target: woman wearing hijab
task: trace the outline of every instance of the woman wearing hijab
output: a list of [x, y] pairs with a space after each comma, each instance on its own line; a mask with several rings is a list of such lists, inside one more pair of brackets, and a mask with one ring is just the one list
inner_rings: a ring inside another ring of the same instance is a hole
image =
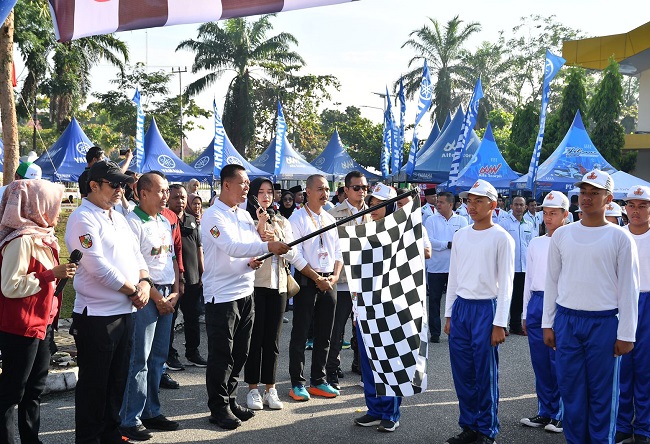
[[202, 199], [199, 195], [191, 192], [188, 196], [186, 207], [186, 211], [195, 217], [198, 224], [200, 224], [200, 220], [203, 213]]
[[[255, 272], [254, 295], [255, 316], [249, 352], [245, 367], [244, 379], [249, 385], [249, 392], [247, 396], [247, 407], [254, 410], [261, 410], [266, 403], [271, 409], [282, 409], [283, 405], [279, 398], [275, 387], [277, 366], [279, 351], [278, 345], [287, 299], [287, 262], [293, 263], [295, 256], [295, 250], [291, 250], [283, 257], [274, 256], [264, 261], [262, 266]], [[251, 182], [248, 194], [247, 209], [255, 221], [262, 240], [266, 241], [277, 240], [288, 243], [293, 240], [291, 226], [287, 219], [281, 215], [273, 214], [269, 209], [273, 203], [273, 182], [264, 178], [257, 178]], [[258, 386], [260, 382], [266, 385], [263, 397], [259, 393]]]
[[75, 276], [76, 264], [59, 264], [59, 246], [54, 230], [58, 220], [64, 186], [40, 179], [14, 181], [7, 187], [0, 202], [0, 282], [0, 348], [3, 360], [3, 368], [0, 377], [0, 412], [4, 418], [0, 423], [0, 442], [14, 444], [14, 431], [15, 408], [18, 404], [18, 426], [21, 443], [37, 443], [40, 426], [40, 397], [45, 387], [51, 355], [49, 346], [53, 325], [57, 321], [62, 295], [55, 295], [55, 280]]
[[289, 219], [295, 208], [295, 197], [293, 193], [288, 190], [283, 190], [281, 195], [280, 206], [278, 211], [285, 219]]

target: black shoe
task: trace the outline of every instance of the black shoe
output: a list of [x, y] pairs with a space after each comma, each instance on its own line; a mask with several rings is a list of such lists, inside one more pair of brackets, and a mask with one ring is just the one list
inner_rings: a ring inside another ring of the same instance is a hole
[[124, 436], [130, 439], [138, 441], [145, 441], [151, 439], [153, 435], [144, 425], [140, 424], [140, 425], [129, 427], [119, 427], [119, 432]]
[[285, 317], [283, 317], [283, 322], [284, 324], [289, 323], [289, 319]]
[[224, 429], [229, 430], [233, 430], [241, 426], [241, 422], [233, 413], [230, 409], [230, 405], [226, 405], [221, 408], [217, 411], [212, 413], [209, 418], [209, 423], [215, 424]]
[[164, 372], [161, 377], [160, 386], [160, 388], [171, 389], [177, 389], [181, 386], [180, 385], [177, 381], [173, 380], [170, 375], [166, 372]]
[[395, 422], [394, 422], [390, 420], [381, 420], [380, 424], [377, 429], [378, 431], [383, 432], [392, 432], [396, 430], [399, 426], [399, 421]]
[[646, 436], [638, 434], [634, 434], [634, 443], [637, 444], [646, 444], [650, 443], [650, 438]]
[[173, 354], [175, 355], [170, 355], [167, 360], [166, 363], [168, 370], [175, 371], [180, 371], [185, 370], [185, 366], [181, 363], [179, 359], [178, 354]]
[[365, 427], [377, 426], [381, 424], [381, 419], [367, 414], [363, 416], [355, 419], [354, 420], [355, 424], [360, 426]]
[[203, 368], [207, 367], [207, 362], [200, 354], [198, 350], [186, 356], [187, 361], [188, 359], [189, 364], [195, 366], [199, 368]]
[[335, 389], [340, 391], [340, 387], [337, 372], [332, 372], [334, 373], [328, 373], [327, 376], [327, 383]]
[[495, 440], [494, 439], [484, 435], [480, 434], [474, 443], [475, 444], [495, 444]]
[[431, 343], [440, 343], [440, 337], [438, 336], [432, 336], [430, 340]]
[[141, 419], [142, 423], [145, 427], [149, 429], [169, 431], [173, 431], [179, 429], [179, 423], [168, 419], [162, 414], [153, 418]]
[[242, 421], [246, 421], [250, 419], [255, 416], [255, 412], [252, 410], [237, 404], [235, 400], [231, 398], [230, 403], [230, 409], [237, 418]]
[[614, 440], [616, 444], [627, 444], [635, 442], [634, 438], [632, 434], [633, 433], [626, 433], [618, 431], [617, 431], [615, 435], [615, 439]]
[[464, 428], [461, 433], [453, 437], [449, 438], [446, 442], [446, 444], [474, 444], [479, 436], [477, 432], [468, 428]]
[[345, 376], [345, 375], [341, 368], [339, 367], [336, 372], [339, 379], [343, 379]]
[[551, 419], [537, 415], [529, 418], [524, 418], [520, 420], [520, 423], [528, 427], [539, 428], [543, 428], [551, 422]]

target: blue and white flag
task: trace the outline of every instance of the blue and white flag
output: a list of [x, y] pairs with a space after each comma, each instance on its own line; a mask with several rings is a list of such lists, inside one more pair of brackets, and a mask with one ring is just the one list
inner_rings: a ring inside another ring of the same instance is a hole
[[400, 104], [400, 116], [399, 139], [399, 163], [397, 167], [394, 171], [394, 174], [398, 173], [399, 169], [403, 162], [403, 151], [405, 140], [405, 113], [406, 109], [405, 98], [403, 83], [403, 79], [400, 79], [400, 87], [398, 96]]
[[418, 109], [414, 126], [413, 139], [406, 168], [407, 178], [411, 176], [414, 170], [417, 157], [418, 145], [419, 141], [417, 137], [417, 127], [423, 116], [429, 109], [431, 105], [433, 97], [433, 89], [431, 82], [429, 71], [426, 59], [424, 60], [423, 74], [420, 87], [418, 105]]
[[550, 83], [557, 74], [566, 61], [564, 58], [553, 54], [547, 49], [546, 55], [544, 75], [542, 95], [541, 106], [539, 132], [535, 144], [528, 173], [527, 185], [527, 189], [533, 190], [537, 172], [544, 134], [547, 108], [550, 92]]
[[214, 178], [220, 177], [220, 173], [225, 164], [224, 148], [226, 135], [222, 120], [217, 108], [216, 101], [213, 99], [214, 125], [213, 152], [214, 162], [213, 174]]
[[383, 179], [387, 179], [390, 175], [389, 171], [389, 167], [394, 141], [394, 121], [392, 113], [392, 108], [391, 99], [386, 86], [386, 93], [387, 107], [384, 113], [383, 146], [380, 159], [380, 167]]
[[136, 148], [133, 163], [135, 172], [142, 173], [142, 168], [144, 164], [144, 158], [145, 154], [144, 149], [144, 122], [145, 118], [141, 103], [141, 96], [138, 88], [137, 87], [132, 101], [135, 103], [137, 115], [136, 120], [135, 147]]
[[448, 181], [448, 188], [451, 192], [456, 193], [456, 186], [458, 179], [458, 175], [460, 171], [460, 164], [470, 138], [468, 136], [474, 127], [478, 116], [479, 102], [483, 95], [481, 79], [479, 78], [476, 83], [467, 111], [464, 118], [460, 133], [455, 145], [454, 153], [452, 159]]
[[283, 109], [279, 100], [278, 103], [278, 112], [276, 126], [275, 152], [274, 171], [274, 177], [277, 179], [281, 172], [284, 150], [284, 141], [286, 137], [286, 133], [287, 129], [286, 121], [283, 113]]

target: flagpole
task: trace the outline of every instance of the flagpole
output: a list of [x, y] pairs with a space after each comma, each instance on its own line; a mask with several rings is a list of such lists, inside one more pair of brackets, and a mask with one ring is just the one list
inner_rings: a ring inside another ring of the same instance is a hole
[[[420, 189], [416, 187], [406, 193], [404, 193], [374, 206], [358, 212], [355, 214], [339, 220], [329, 225], [304, 236], [287, 244], [290, 248], [307, 240], [353, 220], [357, 218], [405, 198], [406, 197], [411, 197], [413, 198], [420, 193]], [[274, 255], [271, 253], [267, 253], [257, 258], [258, 261], [262, 261]]]

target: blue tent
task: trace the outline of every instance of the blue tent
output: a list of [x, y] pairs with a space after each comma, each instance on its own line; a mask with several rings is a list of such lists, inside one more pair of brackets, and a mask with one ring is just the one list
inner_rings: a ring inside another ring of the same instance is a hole
[[70, 123], [58, 140], [34, 162], [42, 168], [42, 177], [53, 181], [70, 182], [76, 182], [87, 165], [86, 156], [86, 151], [94, 145], [83, 132], [76, 119], [73, 117]]
[[[274, 179], [278, 181], [283, 180], [305, 180], [310, 176], [314, 174], [320, 174], [327, 177], [326, 173], [314, 167], [310, 164], [299, 154], [294, 150], [285, 135], [284, 142], [284, 157], [282, 163], [282, 167], [279, 176]], [[268, 175], [273, 175], [274, 170], [275, 150], [275, 137], [264, 152], [256, 159], [250, 162], [252, 165], [268, 173]]]
[[[610, 175], [614, 183], [614, 191], [613, 193], [614, 199], [624, 199], [627, 195], [630, 188], [641, 185], [650, 187], [650, 183], [644, 180], [623, 171], [618, 171]], [[579, 194], [579, 188], [574, 188], [568, 193], [569, 197]]]
[[[586, 131], [579, 111], [577, 111], [573, 123], [562, 141], [548, 159], [538, 167], [536, 182], [536, 196], [553, 190], [566, 193], [574, 188], [574, 183], [582, 179], [584, 174], [594, 169], [598, 169], [612, 174], [617, 171], [602, 156], [593, 144]], [[524, 190], [532, 191], [527, 186], [528, 173], [511, 183], [511, 188], [514, 192]]]
[[424, 153], [435, 141], [439, 136], [441, 133], [441, 131], [436, 121], [434, 124], [432, 128], [428, 137], [420, 150], [421, 153]]
[[338, 131], [336, 129], [331, 137], [329, 142], [321, 154], [312, 161], [311, 165], [324, 171], [328, 176], [332, 176], [334, 181], [343, 179], [350, 171], [359, 171], [365, 175], [368, 181], [376, 181], [381, 180], [381, 177], [370, 172], [357, 163], [348, 153], [341, 141]]
[[186, 164], [172, 152], [162, 137], [158, 129], [153, 117], [152, 121], [144, 137], [144, 161], [142, 165], [142, 171], [145, 172], [156, 170], [164, 173], [170, 182], [183, 182], [195, 178], [199, 180], [208, 180], [208, 175], [199, 172]]
[[[435, 142], [424, 152], [418, 156], [412, 177], [407, 179], [411, 182], [442, 183], [448, 179], [450, 169], [455, 145], [460, 133], [464, 117], [464, 113], [460, 106], [446, 130], [440, 134]], [[478, 148], [480, 141], [473, 128], [469, 134], [470, 139], [460, 164], [461, 171], [472, 157]], [[400, 180], [404, 180], [404, 174], [405, 167], [400, 172]]]
[[[245, 168], [249, 178], [264, 177], [268, 177], [269, 174], [257, 168], [251, 164], [244, 158], [240, 154], [234, 147], [226, 134], [223, 150], [223, 155], [225, 159], [225, 164], [237, 164], [241, 165]], [[191, 166], [202, 174], [212, 177], [214, 169], [214, 137], [213, 139], [203, 152], [197, 158], [191, 165]], [[215, 177], [214, 180], [219, 179], [219, 177]]]
[[[476, 152], [464, 169], [459, 172], [456, 193], [469, 190], [478, 179], [482, 179], [490, 183], [496, 188], [499, 193], [508, 194], [511, 181], [517, 179], [520, 175], [511, 169], [503, 157], [496, 144], [490, 123], [488, 123], [484, 136]], [[437, 187], [438, 190], [447, 191], [447, 181]]]
[[[447, 116], [443, 124], [442, 128], [438, 128], [438, 132], [434, 139], [432, 135], [434, 132], [435, 127], [437, 127], [437, 122], [435, 122], [434, 128], [429, 136], [418, 152], [418, 159], [428, 151], [435, 142], [440, 136], [449, 126], [453, 118], [451, 113], [449, 110]], [[459, 111], [462, 112], [462, 108], [460, 105], [457, 110], [454, 114], [454, 117]]]

